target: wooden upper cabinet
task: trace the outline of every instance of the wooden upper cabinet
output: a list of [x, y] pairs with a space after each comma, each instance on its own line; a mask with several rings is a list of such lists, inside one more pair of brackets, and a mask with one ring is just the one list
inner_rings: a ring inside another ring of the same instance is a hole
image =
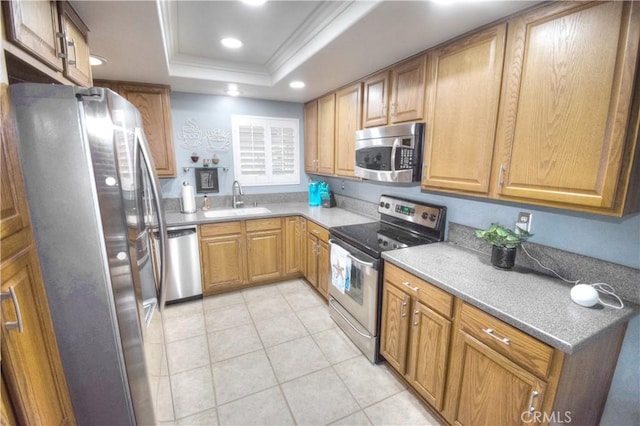
[[366, 79], [363, 83], [364, 87], [363, 92], [364, 99], [363, 104], [363, 127], [370, 127], [386, 125], [388, 122], [388, 101], [389, 95], [390, 71], [384, 71]]
[[72, 81], [77, 84], [88, 87], [92, 85], [92, 72], [89, 59], [90, 59], [88, 36], [89, 31], [87, 27], [69, 3], [65, 2], [60, 2], [58, 7], [60, 12], [60, 24], [62, 29], [63, 37], [62, 44], [65, 57], [64, 66], [64, 75]]
[[483, 194], [488, 194], [499, 104], [506, 31], [506, 24], [486, 30], [434, 50], [428, 54], [427, 69], [426, 133], [422, 185], [426, 189], [442, 189]]
[[401, 63], [392, 68], [391, 73], [391, 94], [389, 118], [390, 123], [396, 123], [423, 119], [424, 109], [425, 82], [426, 54], [418, 57]]
[[58, 13], [55, 1], [10, 0], [2, 2], [6, 33], [7, 39], [39, 60], [57, 71], [63, 71], [63, 62], [60, 47], [60, 42], [57, 34], [60, 30]]
[[631, 113], [640, 34], [640, 5], [636, 2], [574, 3], [560, 2], [518, 17], [509, 22], [504, 85], [497, 139], [499, 151], [493, 167], [497, 174], [496, 197], [600, 212], [622, 214], [636, 141], [632, 138], [624, 144], [630, 119], [637, 131], [637, 112]]
[[143, 120], [144, 130], [153, 158], [157, 172], [159, 177], [176, 177], [176, 167], [170, 104], [170, 87], [165, 85], [134, 83], [123, 82], [118, 84], [118, 92], [135, 106], [140, 112]]
[[335, 174], [337, 175], [350, 177], [354, 176], [355, 160], [355, 133], [362, 128], [362, 83], [358, 83], [342, 89], [336, 92], [336, 100], [335, 145], [336, 143]]
[[334, 160], [335, 144], [335, 93], [333, 93], [318, 99], [318, 117], [317, 124], [318, 128], [317, 153], [317, 173], [330, 175], [334, 174], [335, 166]]
[[[8, 75], [31, 81], [51, 81], [88, 87], [92, 85], [92, 77], [89, 59], [88, 28], [67, 1], [23, 0], [10, 0], [2, 2], [7, 37], [8, 42], [3, 48], [19, 59], [8, 64]], [[25, 63], [43, 75], [34, 76], [33, 70], [24, 72]]]
[[304, 158], [305, 159], [304, 166], [306, 173], [316, 173], [318, 166], [318, 101], [315, 100], [305, 104], [304, 109], [304, 140], [305, 142], [304, 147], [305, 151]]

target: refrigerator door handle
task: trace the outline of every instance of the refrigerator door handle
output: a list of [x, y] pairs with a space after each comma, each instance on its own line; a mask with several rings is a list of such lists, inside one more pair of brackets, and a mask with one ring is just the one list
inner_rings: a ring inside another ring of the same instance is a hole
[[158, 298], [159, 302], [158, 311], [163, 311], [165, 305], [166, 297], [167, 265], [167, 249], [168, 245], [167, 238], [167, 229], [164, 217], [164, 211], [162, 207], [160, 187], [157, 175], [154, 173], [155, 167], [153, 160], [148, 149], [148, 145], [144, 133], [141, 128], [135, 128], [135, 134], [137, 143], [147, 170], [155, 204], [159, 230], [160, 272], [160, 282]]

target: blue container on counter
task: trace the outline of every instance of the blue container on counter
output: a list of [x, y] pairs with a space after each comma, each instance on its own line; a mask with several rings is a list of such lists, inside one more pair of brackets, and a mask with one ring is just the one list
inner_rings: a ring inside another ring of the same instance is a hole
[[309, 205], [312, 206], [320, 206], [321, 204], [320, 188], [320, 182], [313, 181], [309, 183]]

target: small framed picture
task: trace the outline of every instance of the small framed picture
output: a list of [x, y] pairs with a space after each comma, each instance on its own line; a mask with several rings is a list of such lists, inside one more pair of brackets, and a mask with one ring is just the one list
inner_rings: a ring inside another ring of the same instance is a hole
[[218, 174], [218, 168], [195, 168], [196, 186], [196, 193], [219, 193]]

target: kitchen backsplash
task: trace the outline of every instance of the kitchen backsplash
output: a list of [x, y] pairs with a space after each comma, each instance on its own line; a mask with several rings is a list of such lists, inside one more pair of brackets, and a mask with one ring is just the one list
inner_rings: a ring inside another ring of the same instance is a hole
[[[267, 204], [294, 203], [308, 201], [308, 192], [290, 192], [286, 193], [249, 194], [240, 196], [246, 207], [253, 207], [256, 202], [258, 207]], [[210, 199], [212, 208], [223, 208], [232, 207], [232, 195], [219, 195], [209, 194], [208, 197]], [[181, 211], [179, 198], [164, 198], [165, 211]], [[203, 197], [199, 194], [196, 198], [196, 205], [198, 210], [202, 209]]]
[[[578, 279], [584, 284], [603, 283], [610, 284], [615, 290], [616, 294], [625, 300], [640, 304], [640, 270], [577, 254], [526, 241], [525, 245], [528, 252], [545, 266], [552, 269], [565, 278], [574, 281]], [[455, 223], [448, 222], [448, 242], [491, 256], [491, 246], [475, 237], [475, 228]], [[541, 268], [519, 247], [516, 259], [516, 267], [528, 268], [540, 273], [553, 276], [553, 274]]]

